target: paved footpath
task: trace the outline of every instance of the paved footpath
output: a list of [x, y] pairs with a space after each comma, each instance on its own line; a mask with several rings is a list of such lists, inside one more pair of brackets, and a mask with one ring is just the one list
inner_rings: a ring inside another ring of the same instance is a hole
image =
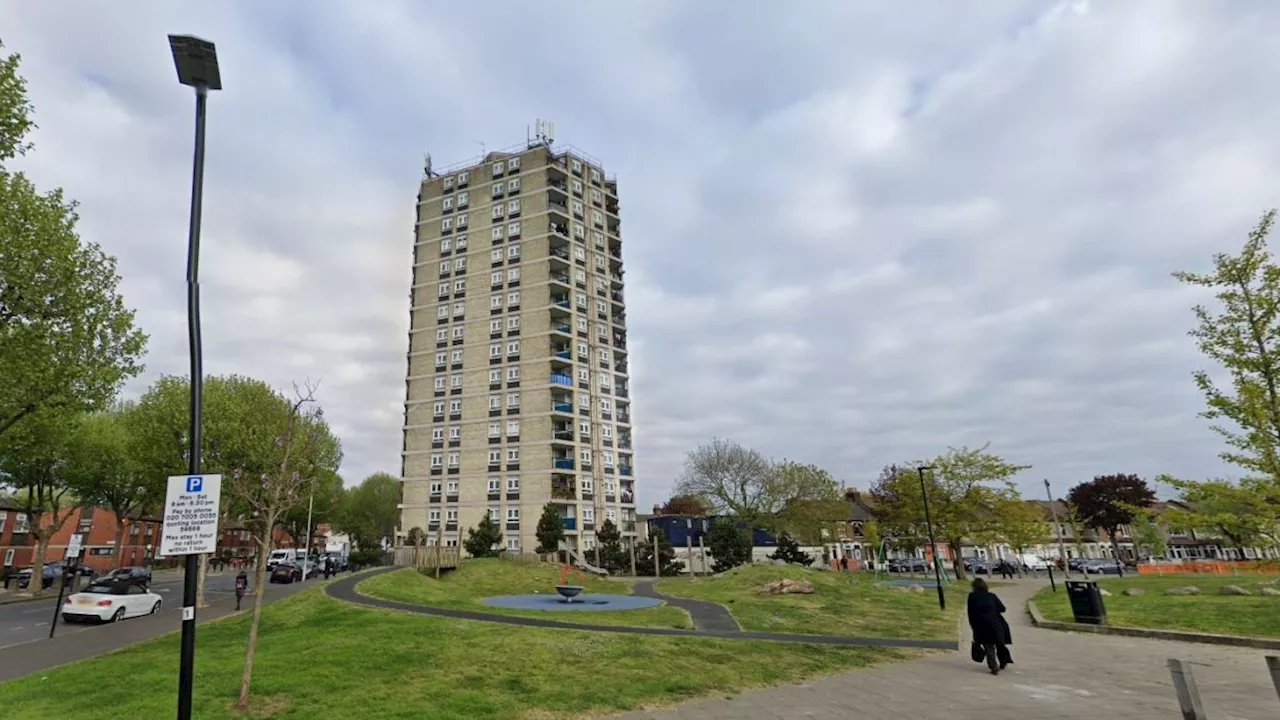
[[614, 717], [618, 720], [841, 720], [852, 718], [910, 720], [1069, 720], [1122, 717], [1126, 720], [1172, 720], [1181, 716], [1166, 664], [1168, 657], [1196, 662], [1193, 670], [1209, 720], [1275, 720], [1280, 717], [1280, 701], [1267, 673], [1263, 652], [1219, 646], [1071, 633], [1033, 628], [1024, 609], [1026, 601], [1044, 582], [1031, 581], [996, 590], [1010, 609], [1007, 617], [1012, 627], [1014, 664], [996, 677], [961, 652], [835, 676], [807, 683], [748, 692], [734, 698], [697, 701], [664, 711], [634, 712]]

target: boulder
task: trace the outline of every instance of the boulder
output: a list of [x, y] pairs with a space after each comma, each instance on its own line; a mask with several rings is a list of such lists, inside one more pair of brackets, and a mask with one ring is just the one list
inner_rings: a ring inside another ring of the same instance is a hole
[[1253, 595], [1250, 591], [1242, 587], [1235, 585], [1226, 585], [1221, 588], [1220, 592], [1222, 595], [1243, 596]]
[[920, 585], [911, 585], [908, 590], [913, 593], [924, 593], [924, 588]]
[[1280, 585], [1280, 577], [1278, 577], [1273, 579], [1259, 582], [1260, 585], [1265, 586], [1275, 586]]
[[812, 584], [808, 581], [799, 581], [788, 579], [783, 579], [768, 583], [759, 589], [759, 594], [766, 595], [793, 594], [811, 594], [814, 592]]
[[1261, 594], [1265, 596], [1280, 596], [1280, 589], [1268, 586], [1261, 589]]
[[1128, 588], [1123, 591], [1123, 595], [1134, 597], [1139, 597], [1145, 595], [1145, 590], [1140, 588]]
[[1164, 595], [1175, 596], [1182, 596], [1197, 595], [1201, 592], [1199, 588], [1195, 586], [1183, 586], [1181, 587], [1174, 587], [1166, 589], [1163, 593]]

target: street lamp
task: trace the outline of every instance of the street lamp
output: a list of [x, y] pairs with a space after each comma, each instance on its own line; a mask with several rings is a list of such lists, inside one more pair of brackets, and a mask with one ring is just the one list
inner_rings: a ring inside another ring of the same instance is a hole
[[928, 501], [928, 497], [925, 479], [925, 470], [935, 470], [937, 466], [919, 466], [917, 469], [920, 481], [923, 502], [931, 553], [933, 559], [937, 592], [940, 609], [945, 611], [946, 607], [945, 595], [943, 589], [940, 568], [940, 561], [937, 555], [937, 549], [933, 531]]
[[[189, 35], [168, 35], [179, 83], [195, 88], [196, 107], [192, 189], [191, 194], [186, 278], [190, 365], [190, 384], [189, 475], [201, 475], [202, 425], [202, 389], [203, 382], [198, 273], [204, 160], [207, 92], [222, 88], [214, 43]], [[200, 555], [188, 554], [185, 559], [178, 708], [177, 720], [191, 720], [196, 623], [195, 612]]]

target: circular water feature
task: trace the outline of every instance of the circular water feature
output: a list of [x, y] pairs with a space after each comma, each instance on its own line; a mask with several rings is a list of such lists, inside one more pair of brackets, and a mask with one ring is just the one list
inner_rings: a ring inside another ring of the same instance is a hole
[[653, 607], [663, 604], [660, 599], [630, 595], [592, 594], [577, 595], [570, 603], [557, 594], [542, 594], [499, 596], [480, 599], [481, 604], [497, 608], [525, 610], [562, 611], [580, 611], [591, 612], [633, 610]]

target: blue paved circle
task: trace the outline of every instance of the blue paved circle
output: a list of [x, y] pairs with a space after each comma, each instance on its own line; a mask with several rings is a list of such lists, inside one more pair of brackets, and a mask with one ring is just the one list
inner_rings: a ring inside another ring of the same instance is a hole
[[629, 595], [620, 595], [585, 593], [576, 597], [572, 603], [565, 602], [556, 592], [544, 594], [500, 596], [480, 599], [481, 603], [488, 606], [508, 609], [529, 610], [589, 612], [632, 610], [654, 607], [663, 604], [659, 599]]

